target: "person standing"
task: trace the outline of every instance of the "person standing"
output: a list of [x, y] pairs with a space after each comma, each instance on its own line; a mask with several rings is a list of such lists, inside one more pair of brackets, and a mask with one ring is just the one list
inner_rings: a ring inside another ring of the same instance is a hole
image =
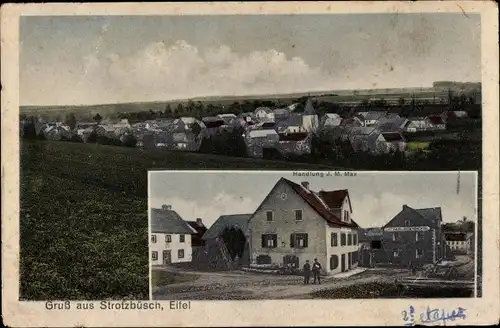
[[309, 284], [310, 281], [311, 267], [309, 263], [309, 260], [306, 260], [306, 262], [303, 267], [304, 280], [304, 284]]
[[317, 259], [314, 259], [314, 262], [312, 267], [313, 279], [313, 284], [315, 284], [317, 280], [319, 285], [320, 283], [321, 285], [320, 276], [320, 271], [322, 268], [321, 264], [319, 263]]

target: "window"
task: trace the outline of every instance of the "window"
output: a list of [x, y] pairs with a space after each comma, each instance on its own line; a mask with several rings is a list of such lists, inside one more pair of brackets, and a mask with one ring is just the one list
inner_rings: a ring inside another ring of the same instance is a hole
[[331, 246], [334, 247], [338, 246], [338, 234], [336, 233], [331, 233]]
[[292, 234], [291, 236], [290, 243], [290, 247], [293, 248], [307, 248], [308, 246], [308, 234], [302, 233], [298, 233], [296, 234]]
[[342, 212], [344, 212], [343, 215], [343, 221], [348, 222], [349, 220], [349, 212], [345, 210]]
[[410, 220], [405, 220], [405, 226], [410, 226]]
[[273, 211], [267, 211], [266, 214], [267, 222], [269, 222], [273, 221]]
[[157, 261], [158, 259], [158, 253], [157, 251], [153, 251], [152, 254], [152, 259], [153, 261]]
[[339, 263], [339, 260], [337, 255], [332, 255], [330, 258], [330, 270], [334, 270], [338, 267]]
[[295, 220], [298, 221], [302, 221], [302, 210], [295, 210]]
[[172, 239], [171, 235], [166, 235], [165, 238], [165, 242], [167, 243], [171, 243], [172, 241]]
[[399, 257], [399, 251], [398, 250], [394, 250], [393, 255], [395, 257]]
[[345, 233], [341, 233], [341, 246], [345, 246], [346, 244], [346, 235]]
[[382, 248], [382, 244], [380, 240], [373, 240], [375, 241], [371, 241], [371, 248], [374, 249], [380, 249]]
[[179, 235], [179, 239], [180, 243], [184, 243], [185, 241], [185, 235]]
[[423, 239], [423, 235], [422, 232], [416, 232], [416, 241], [419, 241]]
[[184, 251], [183, 249], [179, 249], [178, 252], [178, 257], [179, 259], [184, 258]]
[[397, 235], [398, 234], [394, 233], [392, 235], [392, 240], [395, 241], [397, 240]]
[[421, 249], [416, 249], [416, 258], [419, 258], [423, 256], [423, 250]]
[[262, 244], [261, 243], [262, 248], [276, 248], [277, 246], [277, 235], [275, 234], [264, 234], [261, 236], [261, 240]]
[[258, 255], [256, 259], [257, 264], [271, 264], [272, 262], [272, 260], [270, 256], [268, 255]]
[[347, 237], [347, 245], [350, 245], [348, 246], [352, 245], [352, 234], [348, 234]]
[[353, 235], [353, 245], [358, 245], [358, 241], [357, 239], [358, 235], [356, 233], [354, 234]]
[[156, 243], [157, 241], [157, 236], [155, 235], [151, 235], [151, 241], [152, 243]]

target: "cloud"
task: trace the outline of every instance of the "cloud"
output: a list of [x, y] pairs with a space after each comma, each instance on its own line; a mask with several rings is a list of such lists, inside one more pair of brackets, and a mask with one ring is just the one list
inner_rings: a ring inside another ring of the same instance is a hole
[[[190, 199], [179, 198], [177, 197], [169, 198], [167, 204], [172, 206], [172, 209], [176, 211], [184, 220], [189, 221], [195, 220], [197, 218], [202, 218], [205, 225], [209, 227], [222, 215], [236, 214], [253, 213], [259, 204], [257, 200], [247, 197], [231, 195], [223, 192], [220, 192], [211, 199], [200, 202], [194, 201]], [[156, 198], [152, 200], [152, 207], [158, 208], [165, 203], [165, 199]]]
[[[86, 56], [80, 60], [81, 69], [72, 71], [74, 76], [53, 83], [59, 87], [58, 104], [127, 102], [132, 101], [156, 101], [204, 96], [223, 95], [239, 95], [298, 92], [331, 89], [333, 81], [332, 77], [318, 67], [312, 67], [299, 57], [288, 58], [284, 53], [271, 49], [264, 51], [254, 51], [247, 54], [236, 53], [228, 46], [213, 47], [201, 52], [195, 47], [182, 39], [171, 44], [155, 42], [129, 55], [114, 53], [101, 53], [97, 48], [95, 53]], [[37, 90], [28, 90], [31, 99], [34, 91], [43, 95], [39, 86]], [[60, 78], [55, 74], [50, 77], [56, 80]]]

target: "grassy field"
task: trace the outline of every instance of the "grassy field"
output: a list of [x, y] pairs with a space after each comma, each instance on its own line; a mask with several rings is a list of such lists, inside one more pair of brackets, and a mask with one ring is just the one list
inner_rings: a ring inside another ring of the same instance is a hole
[[143, 152], [139, 149], [65, 142], [23, 141], [21, 145], [20, 260], [20, 298], [24, 300], [59, 300], [63, 299], [78, 300], [101, 299], [148, 299], [148, 268], [147, 169], [256, 169], [271, 170], [320, 169], [325, 167], [312, 165], [163, 151]]

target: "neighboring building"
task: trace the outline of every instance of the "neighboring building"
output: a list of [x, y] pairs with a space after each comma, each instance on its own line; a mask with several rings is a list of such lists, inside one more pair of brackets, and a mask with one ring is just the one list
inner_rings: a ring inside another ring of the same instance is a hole
[[274, 119], [277, 121], [287, 120], [290, 115], [290, 112], [288, 108], [280, 108], [278, 109], [274, 109], [273, 111], [274, 115]]
[[107, 124], [101, 124], [97, 126], [95, 131], [98, 136], [110, 138], [115, 138], [116, 136], [115, 128], [111, 125]]
[[360, 248], [359, 252], [360, 254], [359, 265], [365, 267], [373, 267], [384, 260], [385, 254], [382, 248], [383, 232], [382, 228], [367, 228], [365, 229], [359, 229], [359, 238]]
[[311, 153], [312, 145], [311, 146], [312, 136], [310, 133], [304, 132], [299, 132], [297, 133], [287, 133], [279, 134], [279, 138], [278, 149], [283, 155], [293, 154], [294, 155], [306, 155]]
[[72, 136], [71, 130], [69, 126], [58, 124], [56, 125], [51, 125], [46, 127], [42, 132], [44, 137], [48, 140], [53, 140], [57, 141], [64, 140], [70, 140]]
[[320, 127], [323, 129], [331, 129], [337, 127], [341, 124], [342, 120], [342, 117], [335, 113], [326, 113], [323, 117], [320, 122]]
[[293, 133], [306, 132], [306, 131], [303, 126], [303, 115], [293, 113], [285, 120], [279, 121], [274, 127], [277, 132], [277, 133], [281, 134], [286, 133]]
[[150, 246], [151, 263], [154, 265], [165, 265], [184, 262], [191, 262], [192, 258], [192, 254], [191, 235], [198, 233], [186, 222], [169, 206], [164, 205], [161, 209], [151, 209]]
[[258, 107], [255, 111], [255, 117], [260, 121], [265, 122], [270, 121], [274, 121], [275, 119], [274, 112], [270, 109], [266, 107]]
[[446, 232], [445, 237], [446, 243], [452, 252], [456, 254], [471, 254], [471, 235], [464, 232]]
[[203, 246], [204, 243], [202, 238], [208, 229], [207, 228], [203, 223], [202, 219], [197, 217], [196, 221], [187, 221], [187, 223], [190, 227], [196, 231], [196, 233], [191, 234], [191, 243], [192, 247], [198, 247]]
[[384, 118], [387, 114], [387, 112], [383, 111], [370, 111], [365, 113], [367, 114], [361, 115], [359, 112], [357, 116], [361, 121], [363, 126], [372, 126], [377, 125], [380, 119]]
[[281, 177], [251, 217], [248, 224], [248, 233], [250, 242], [251, 260], [252, 264], [275, 264], [283, 266], [292, 264], [301, 269], [307, 259], [312, 263], [316, 257], [322, 265], [323, 272], [330, 274], [348, 271], [357, 266], [358, 260], [358, 226], [352, 219], [352, 208], [349, 195], [347, 190], [325, 191], [316, 192], [310, 189], [308, 182], [296, 183]]
[[264, 150], [266, 148], [276, 148], [278, 144], [279, 140], [279, 136], [277, 132], [273, 129], [253, 129], [246, 132], [244, 136], [247, 149], [249, 156], [259, 158], [263, 158]]
[[441, 118], [442, 118], [444, 122], [454, 121], [468, 118], [468, 113], [465, 111], [445, 111], [441, 114]]
[[444, 255], [444, 241], [442, 231], [442, 217], [441, 208], [432, 208], [414, 209], [404, 204], [401, 211], [383, 227], [384, 233], [383, 244], [383, 248], [386, 254], [386, 261], [394, 266], [402, 267], [406, 267], [410, 265], [419, 265], [437, 263], [443, 259]]
[[446, 126], [445, 123], [441, 117], [437, 115], [431, 115], [427, 117], [427, 121], [428, 121], [430, 126], [430, 130], [446, 130]]

